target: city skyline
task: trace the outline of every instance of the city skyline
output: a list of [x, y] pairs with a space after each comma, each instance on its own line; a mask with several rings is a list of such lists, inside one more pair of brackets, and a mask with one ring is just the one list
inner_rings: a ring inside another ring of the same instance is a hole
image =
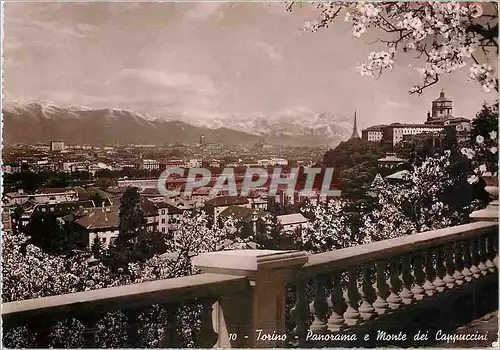
[[484, 94], [476, 82], [467, 83], [467, 69], [443, 77], [440, 83], [428, 89], [420, 96], [409, 96], [407, 91], [420, 80], [418, 74], [405, 67], [408, 63], [418, 67], [420, 62], [406, 56], [398, 61], [394, 71], [388, 72], [377, 80], [360, 76], [356, 68], [376, 46], [367, 45], [373, 38], [356, 39], [352, 37], [351, 29], [339, 20], [334, 29], [311, 33], [300, 30], [305, 20], [314, 19], [317, 12], [309, 5], [291, 14], [278, 4], [213, 3], [74, 3], [58, 4], [10, 3], [5, 6], [4, 96], [7, 103], [16, 100], [49, 100], [61, 105], [84, 105], [93, 108], [125, 108], [155, 117], [179, 119], [193, 124], [203, 119], [209, 125], [213, 118], [230, 116], [247, 118], [256, 116], [313, 114], [324, 112], [347, 117], [351, 121], [356, 108], [360, 129], [375, 124], [398, 122], [423, 122], [432, 100], [438, 97], [442, 88], [454, 102], [453, 111], [456, 116], [474, 117], [484, 100], [491, 101], [495, 94]]

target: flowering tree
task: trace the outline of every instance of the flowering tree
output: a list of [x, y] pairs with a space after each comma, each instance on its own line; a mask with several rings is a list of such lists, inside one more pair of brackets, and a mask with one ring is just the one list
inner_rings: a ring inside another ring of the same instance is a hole
[[[53, 256], [43, 252], [40, 248], [30, 244], [24, 245], [29, 238], [22, 234], [4, 233], [2, 251], [2, 301], [7, 302], [96, 289], [188, 275], [194, 273], [190, 259], [199, 253], [234, 248], [244, 248], [242, 239], [238, 238], [235, 220], [226, 220], [219, 226], [208, 228], [208, 217], [205, 212], [192, 214], [186, 213], [179, 220], [179, 230], [174, 234], [169, 246], [169, 253], [164, 256], [156, 255], [145, 261], [132, 262], [115, 272], [100, 262], [89, 265], [89, 254], [66, 256]], [[126, 338], [126, 319], [122, 312], [113, 312], [104, 316], [97, 325], [96, 341], [101, 347], [124, 347]], [[140, 317], [144, 320], [140, 331], [144, 346], [155, 347], [160, 345], [165, 316], [165, 312], [154, 306]], [[70, 347], [75, 348], [81, 346], [83, 326], [78, 320], [66, 320], [57, 324], [51, 336], [51, 344], [56, 347]], [[199, 326], [200, 307], [196, 304], [183, 307], [178, 314], [181, 336], [186, 345], [192, 345], [192, 334]], [[33, 334], [28, 331], [26, 327], [5, 331], [4, 345], [11, 347], [31, 347], [34, 341]]]
[[[360, 38], [369, 28], [381, 33], [378, 42], [386, 44], [387, 50], [369, 53], [367, 62], [357, 67], [361, 74], [368, 76], [380, 75], [384, 70], [393, 68], [397, 52], [412, 53], [426, 61], [418, 70], [422, 77], [422, 83], [413, 87], [409, 92], [421, 94], [424, 89], [437, 83], [441, 75], [450, 73], [468, 65], [470, 80], [478, 81], [485, 92], [498, 91], [498, 80], [495, 70], [498, 54], [498, 4], [494, 3], [411, 2], [375, 2], [371, 3], [361, 2], [322, 2], [317, 5], [320, 15], [316, 21], [306, 23], [305, 30], [315, 31], [328, 27], [343, 13], [345, 22], [352, 24], [354, 37]], [[285, 3], [287, 10], [291, 11], [294, 6], [294, 1]]]
[[350, 217], [348, 213], [349, 202], [342, 199], [332, 199], [326, 203], [321, 203], [317, 205], [310, 205], [302, 210], [303, 214], [307, 217], [311, 219], [311, 224], [301, 231], [301, 242], [302, 248], [311, 252], [316, 253], [358, 245], [360, 242], [350, 223]]
[[492, 175], [498, 175], [498, 169], [498, 104], [490, 105], [485, 104], [472, 122], [473, 128], [469, 142], [461, 149], [461, 153], [470, 161], [471, 165], [470, 169], [472, 170], [468, 179], [469, 183], [474, 184], [479, 181], [479, 177], [484, 176], [488, 173]]
[[414, 166], [412, 171], [403, 176], [403, 182], [399, 184], [382, 183], [375, 190], [378, 196], [378, 208], [364, 216], [364, 224], [361, 230], [365, 242], [376, 241], [445, 227], [464, 222], [472, 208], [470, 204], [459, 211], [447, 202], [447, 195], [460, 179], [454, 178], [450, 169], [452, 165], [450, 161], [451, 151], [445, 151], [444, 155], [434, 158], [428, 158], [419, 166]]
[[191, 258], [201, 253], [223, 250], [243, 248], [245, 243], [252, 237], [245, 238], [241, 238], [240, 231], [237, 224], [237, 221], [230, 217], [210, 226], [210, 216], [204, 211], [191, 212], [185, 211], [175, 222], [175, 226], [179, 228], [174, 231], [172, 237], [167, 244], [169, 251], [174, 257], [172, 269], [176, 271], [176, 276], [189, 275], [195, 272], [191, 264]]

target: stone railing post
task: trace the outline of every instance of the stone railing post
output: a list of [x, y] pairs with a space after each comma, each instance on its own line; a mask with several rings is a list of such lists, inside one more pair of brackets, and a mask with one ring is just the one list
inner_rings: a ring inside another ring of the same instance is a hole
[[193, 259], [194, 266], [206, 273], [211, 273], [247, 276], [249, 280], [248, 290], [221, 298], [215, 305], [213, 314], [215, 331], [219, 334], [216, 347], [235, 347], [258, 348], [285, 347], [285, 323], [286, 283], [297, 270], [308, 261], [307, 253], [296, 251], [257, 250], [232, 250], [201, 254]]
[[485, 209], [478, 210], [471, 213], [470, 216], [471, 221], [494, 221], [498, 222], [498, 209], [499, 211], [498, 202], [498, 186], [485, 186], [485, 190], [488, 194], [491, 200], [491, 201]]

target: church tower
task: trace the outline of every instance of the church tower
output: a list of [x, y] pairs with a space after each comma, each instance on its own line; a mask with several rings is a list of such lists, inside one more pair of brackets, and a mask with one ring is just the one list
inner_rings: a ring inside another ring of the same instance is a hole
[[433, 101], [432, 102], [431, 118], [430, 119], [431, 121], [437, 119], [439, 119], [452, 116], [452, 100], [448, 99], [445, 95], [445, 94], [444, 90], [442, 90], [439, 97]]
[[354, 121], [352, 134], [350, 138], [350, 140], [355, 139], [360, 139], [360, 137], [358, 133], [357, 126], [357, 118], [356, 111], [355, 109], [354, 116]]

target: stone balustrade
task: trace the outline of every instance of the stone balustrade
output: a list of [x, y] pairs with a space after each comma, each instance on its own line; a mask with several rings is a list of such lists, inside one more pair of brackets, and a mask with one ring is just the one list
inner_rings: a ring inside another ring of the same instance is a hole
[[[195, 300], [202, 309], [201, 318], [202, 325], [195, 338], [197, 347], [267, 347], [306, 346], [309, 334], [336, 334], [365, 326], [388, 315], [408, 310], [415, 305], [457, 292], [489, 276], [496, 276], [498, 269], [498, 222], [480, 221], [472, 223], [313, 255], [298, 251], [252, 250], [225, 251], [202, 254], [194, 258], [193, 264], [204, 272], [197, 275], [15, 302], [3, 304], [2, 315], [5, 328], [27, 325], [37, 333], [37, 339], [41, 347], [47, 347], [48, 333], [55, 321], [75, 317], [86, 325], [88, 346], [92, 347], [95, 324], [104, 313], [114, 310], [124, 310], [128, 321], [128, 346], [140, 347], [138, 316], [144, 308], [154, 305], [163, 305], [168, 312], [163, 347], [185, 347], [179, 340], [180, 329], [175, 320], [177, 310], [187, 301]], [[326, 343], [314, 343], [315, 346], [326, 346]]]
[[[306, 332], [323, 334], [349, 330], [349, 329], [396, 311], [403, 311], [407, 306], [420, 303], [425, 300], [435, 298], [441, 294], [452, 293], [489, 274], [497, 274], [498, 260], [498, 227], [496, 223], [478, 222], [469, 224], [397, 238], [310, 256], [308, 261], [294, 277], [293, 282], [296, 298], [291, 313], [296, 325], [292, 333], [297, 339], [297, 345], [306, 345]], [[312, 279], [313, 291], [310, 302], [304, 298], [304, 288], [307, 281]], [[309, 315], [314, 319], [308, 323]]]
[[3, 330], [10, 329], [20, 326], [28, 326], [29, 330], [36, 334], [37, 347], [45, 348], [49, 347], [50, 334], [57, 321], [74, 318], [82, 322], [85, 326], [85, 347], [92, 348], [95, 343], [94, 335], [97, 323], [106, 313], [122, 309], [127, 318], [127, 346], [133, 348], [142, 347], [139, 331], [139, 315], [153, 305], [159, 305], [167, 311], [167, 320], [161, 347], [173, 348], [185, 346], [179, 336], [182, 330], [177, 323], [176, 316], [179, 310], [189, 302], [195, 300], [194, 306], [201, 308], [201, 322], [202, 326], [195, 336], [197, 347], [210, 348], [216, 343], [217, 337], [212, 324], [212, 309], [214, 301], [221, 296], [233, 294], [249, 288], [245, 277], [212, 274], [208, 273], [184, 277], [168, 279], [82, 292], [4, 303], [2, 309]]

